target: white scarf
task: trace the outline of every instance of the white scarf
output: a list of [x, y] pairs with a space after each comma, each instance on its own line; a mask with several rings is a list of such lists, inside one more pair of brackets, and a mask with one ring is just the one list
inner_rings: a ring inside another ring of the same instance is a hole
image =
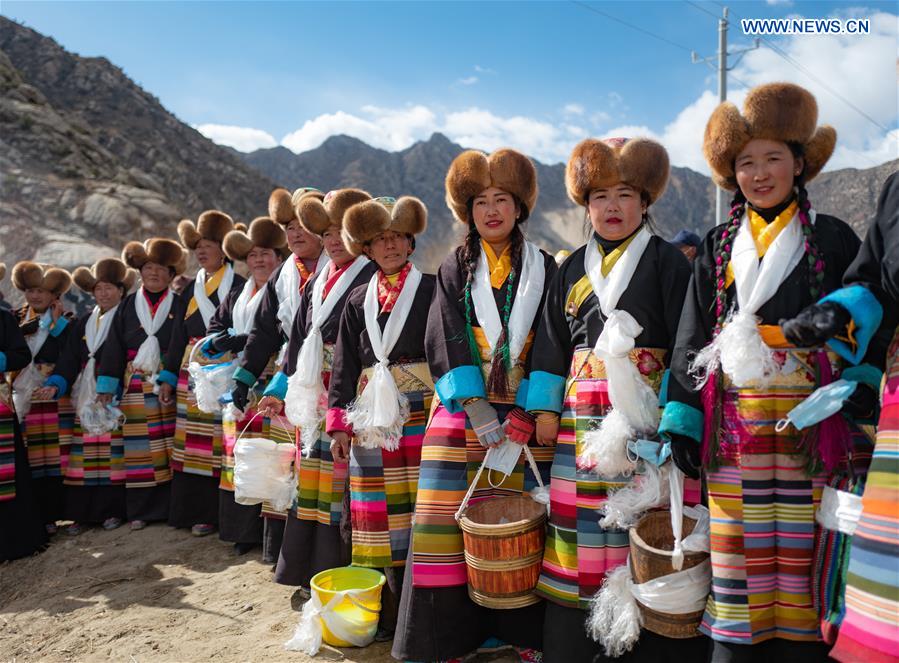
[[597, 430], [585, 434], [582, 457], [598, 474], [609, 477], [632, 474], [636, 464], [628, 458], [626, 443], [639, 435], [655, 433], [659, 420], [658, 397], [642, 378], [629, 356], [635, 345], [635, 339], [644, 330], [629, 312], [617, 308], [620, 298], [629, 285], [652, 236], [646, 226], [640, 229], [606, 276], [602, 275], [602, 256], [596, 241], [591, 239], [586, 247], [584, 261], [585, 269], [605, 319], [603, 329], [593, 349], [595, 356], [603, 361], [606, 370], [609, 399], [612, 407]]
[[391, 451], [398, 449], [404, 425], [409, 416], [409, 406], [407, 397], [399, 391], [389, 368], [389, 355], [396, 343], [409, 316], [416, 293], [422, 278], [421, 272], [412, 266], [382, 332], [378, 323], [380, 308], [378, 300], [378, 273], [374, 274], [368, 284], [364, 304], [366, 330], [372, 349], [377, 361], [370, 379], [353, 404], [347, 409], [346, 420], [354, 428], [354, 438], [363, 448], [381, 448]]
[[[211, 319], [215, 312], [216, 307], [207, 295], [205, 291], [205, 287], [207, 276], [205, 269], [201, 268], [198, 272], [195, 281], [193, 296], [196, 302], [204, 323], [204, 328], [208, 327]], [[225, 272], [217, 289], [218, 301], [223, 302], [225, 297], [230, 291], [234, 278], [234, 272], [231, 264], [226, 262], [224, 266]]]
[[[521, 272], [508, 323], [509, 354], [513, 364], [517, 364], [536, 315], [544, 291], [545, 271], [542, 254], [534, 244], [525, 240], [523, 248]], [[496, 346], [502, 330], [502, 324], [493, 293], [486, 254], [482, 250], [472, 283], [471, 294], [476, 317], [485, 334], [491, 354], [496, 353]]]
[[[299, 272], [294, 262], [295, 258], [292, 254], [283, 265], [276, 282], [276, 292], [279, 304], [277, 315], [285, 334], [289, 334], [294, 317], [299, 306], [301, 295], [300, 290], [301, 286]], [[319, 257], [314, 274], [310, 275], [310, 279], [321, 272], [330, 263], [330, 259], [323, 253]]]
[[13, 398], [14, 410], [22, 423], [30, 410], [33, 391], [42, 386], [44, 380], [43, 376], [37, 368], [34, 360], [49, 336], [50, 330], [53, 323], [51, 310], [49, 309], [39, 316], [38, 330], [25, 339], [33, 358], [27, 367], [18, 373], [13, 383]]
[[324, 288], [327, 280], [326, 273], [320, 273], [313, 287], [311, 325], [302, 345], [293, 375], [289, 378], [285, 404], [285, 412], [289, 421], [300, 428], [304, 454], [308, 455], [319, 436], [318, 428], [325, 415], [326, 395], [321, 375], [323, 359], [323, 341], [320, 329], [330, 315], [336, 304], [346, 292], [357, 276], [370, 261], [365, 257], [360, 255], [341, 275], [324, 298]]
[[[749, 226], [748, 214], [744, 214], [732, 247], [731, 260], [737, 293], [737, 308], [730, 315], [723, 329], [711, 343], [698, 352], [691, 365], [691, 373], [697, 376], [700, 387], [719, 366], [737, 387], [761, 387], [769, 383], [779, 369], [772, 350], [762, 339], [757, 327], [759, 320], [755, 314], [777, 291], [783, 282], [798, 264], [805, 252], [803, 233], [797, 213], [774, 240], [761, 261]], [[811, 224], [815, 222], [815, 211], [810, 211]]]
[[263, 297], [265, 290], [264, 286], [253, 292], [256, 287], [254, 279], [251, 276], [246, 282], [232, 309], [232, 325], [237, 335], [245, 334], [249, 334], [252, 329], [255, 316]]
[[175, 295], [171, 290], [167, 290], [163, 295], [154, 315], [151, 311], [144, 287], [142, 285], [140, 289], [134, 296], [135, 310], [140, 324], [147, 336], [138, 349], [132, 364], [135, 371], [147, 376], [154, 385], [161, 359], [161, 351], [159, 342], [156, 335], [165, 323], [172, 305]]
[[79, 416], [84, 408], [91, 406], [96, 398], [95, 354], [107, 338], [118, 304], [102, 314], [98, 305], [94, 307], [85, 327], [85, 341], [88, 352], [88, 359], [84, 367], [73, 385], [72, 392], [75, 402], [75, 409]]

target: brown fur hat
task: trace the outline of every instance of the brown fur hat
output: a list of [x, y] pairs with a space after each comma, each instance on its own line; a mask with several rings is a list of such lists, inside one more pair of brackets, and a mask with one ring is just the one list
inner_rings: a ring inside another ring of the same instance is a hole
[[175, 241], [164, 238], [151, 238], [142, 243], [137, 241], [130, 242], [123, 248], [122, 259], [128, 266], [138, 270], [146, 263], [151, 262], [174, 269], [176, 275], [183, 273], [187, 266], [187, 252]]
[[2, 281], [5, 277], [7, 270], [6, 264], [2, 262], [0, 262], [0, 281]]
[[772, 83], [754, 87], [748, 94], [744, 102], [742, 115], [734, 104], [724, 101], [713, 112], [706, 126], [703, 144], [703, 152], [712, 172], [713, 179], [718, 186], [734, 192], [738, 187], [735, 176], [734, 162], [740, 152], [751, 139], [758, 138], [798, 144], [804, 148], [805, 182], [812, 180], [821, 170], [833, 153], [836, 142], [836, 131], [828, 125], [817, 127], [818, 111], [816, 99], [808, 90], [791, 83]]
[[301, 197], [296, 207], [296, 213], [301, 223], [306, 230], [321, 237], [330, 227], [342, 228], [344, 215], [347, 210], [354, 205], [372, 199], [369, 194], [359, 189], [346, 188], [331, 191], [321, 199], [314, 195], [306, 195]]
[[191, 250], [195, 250], [198, 243], [202, 238], [221, 245], [225, 235], [233, 229], [234, 223], [230, 216], [218, 210], [207, 210], [199, 216], [196, 225], [188, 219], [182, 220], [178, 225], [177, 231], [182, 245]]
[[656, 201], [664, 191], [669, 176], [670, 168], [668, 153], [662, 145], [655, 141], [645, 138], [614, 138], [603, 140], [588, 138], [576, 145], [566, 166], [566, 187], [570, 200], [584, 207], [590, 191], [623, 182], [646, 194], [650, 204]]
[[115, 285], [122, 285], [127, 293], [132, 288], [138, 275], [136, 271], [129, 268], [122, 260], [115, 258], [105, 258], [98, 261], [91, 267], [78, 267], [73, 273], [73, 281], [78, 288], [90, 294], [99, 282], [103, 282]]
[[68, 291], [72, 284], [72, 278], [68, 271], [63, 269], [40, 264], [30, 261], [21, 261], [14, 266], [12, 272], [12, 280], [14, 287], [22, 291], [32, 288], [40, 288], [49, 291], [58, 297]]
[[348, 209], [343, 218], [342, 238], [345, 245], [352, 255], [357, 256], [363, 254], [363, 247], [380, 233], [388, 230], [413, 236], [422, 233], [427, 225], [427, 209], [422, 201], [412, 196], [404, 196], [396, 200], [389, 197], [383, 197], [356, 204]]
[[251, 250], [255, 247], [271, 249], [282, 256], [287, 246], [287, 239], [283, 227], [267, 217], [258, 217], [252, 221], [247, 232], [235, 230], [227, 234], [223, 245], [225, 253], [230, 259], [244, 261]]
[[514, 195], [527, 209], [522, 211], [523, 222], [533, 210], [538, 196], [538, 186], [536, 170], [530, 159], [520, 152], [504, 147], [488, 155], [476, 150], [470, 150], [460, 153], [451, 164], [445, 178], [446, 202], [456, 219], [466, 224], [470, 222], [467, 206], [470, 200], [489, 187], [495, 187]]

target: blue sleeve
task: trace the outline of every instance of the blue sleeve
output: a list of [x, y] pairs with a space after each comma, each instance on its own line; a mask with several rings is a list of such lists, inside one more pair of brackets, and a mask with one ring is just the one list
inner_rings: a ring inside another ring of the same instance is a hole
[[846, 360], [853, 364], [858, 364], [867, 352], [868, 346], [877, 331], [883, 317], [883, 309], [880, 303], [871, 291], [861, 285], [852, 285], [835, 291], [822, 298], [819, 303], [832, 302], [840, 305], [849, 311], [855, 324], [854, 336], [856, 343], [855, 350], [848, 342], [835, 338], [830, 339], [827, 343], [834, 351]]
[[688, 437], [699, 443], [702, 439], [704, 419], [703, 412], [696, 408], [678, 401], [669, 401], [664, 409], [658, 431], [660, 435], [673, 433]]
[[168, 384], [174, 388], [177, 388], [178, 376], [172, 372], [167, 370], [163, 370], [158, 374], [157, 379], [157, 384]]
[[435, 390], [442, 404], [448, 412], [453, 414], [462, 411], [462, 401], [471, 398], [486, 398], [486, 392], [482, 373], [480, 368], [472, 365], [463, 365], [455, 368], [444, 374], [435, 385]]
[[273, 396], [282, 401], [285, 399], [287, 390], [288, 379], [285, 373], [280, 371], [273, 375], [264, 391], [263, 396]]
[[62, 334], [68, 325], [69, 321], [65, 316], [60, 316], [50, 330], [50, 335], [55, 338]]
[[110, 394], [114, 395], [118, 392], [119, 384], [119, 379], [114, 377], [100, 375], [97, 379], [97, 387], [96, 389], [98, 394]]
[[56, 398], [64, 397], [68, 389], [68, 383], [63, 377], [57, 374], [52, 374], [45, 380], [44, 385], [46, 387], [55, 387], [57, 390]]
[[566, 378], [555, 374], [543, 371], [532, 371], [530, 375], [526, 406], [526, 410], [530, 412], [540, 411], [561, 413], [563, 403]]

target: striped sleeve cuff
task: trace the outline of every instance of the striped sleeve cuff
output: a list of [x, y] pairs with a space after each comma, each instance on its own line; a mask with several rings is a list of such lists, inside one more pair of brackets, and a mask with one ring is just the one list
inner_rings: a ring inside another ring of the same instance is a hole
[[471, 398], [487, 398], [482, 374], [480, 368], [472, 365], [456, 367], [442, 376], [435, 385], [435, 390], [443, 406], [449, 413], [454, 414], [462, 410], [461, 401]]
[[660, 435], [672, 433], [688, 437], [699, 443], [702, 439], [704, 416], [702, 411], [679, 401], [669, 401], [664, 409], [658, 431]]
[[561, 413], [566, 379], [558, 375], [542, 371], [535, 371], [530, 374], [526, 405], [525, 409], [530, 412], [548, 412]]

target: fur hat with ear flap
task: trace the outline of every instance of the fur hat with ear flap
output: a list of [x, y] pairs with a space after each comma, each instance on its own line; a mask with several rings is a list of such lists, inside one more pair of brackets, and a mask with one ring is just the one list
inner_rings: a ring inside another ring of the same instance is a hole
[[227, 235], [223, 245], [225, 253], [231, 260], [244, 261], [251, 250], [255, 247], [275, 250], [276, 253], [283, 255], [287, 245], [287, 239], [283, 227], [267, 217], [258, 217], [252, 221], [247, 232], [239, 230], [234, 230]]
[[588, 138], [576, 145], [566, 166], [566, 188], [570, 199], [578, 205], [585, 206], [590, 191], [611, 186], [619, 182], [624, 183], [644, 193], [652, 205], [665, 191], [670, 170], [668, 153], [662, 145], [655, 141], [645, 138], [613, 138], [602, 140]]
[[359, 203], [349, 208], [343, 218], [342, 238], [349, 252], [354, 256], [362, 255], [364, 246], [382, 232], [391, 231], [412, 236], [422, 233], [427, 225], [427, 209], [422, 201], [412, 196], [404, 196], [396, 200], [387, 196]]
[[520, 221], [525, 221], [534, 208], [538, 194], [538, 185], [536, 169], [530, 159], [520, 152], [504, 147], [488, 155], [476, 150], [469, 150], [461, 153], [451, 163], [445, 180], [446, 202], [456, 219], [467, 224], [471, 221], [468, 210], [469, 201], [486, 189], [492, 186], [514, 195], [524, 207]]
[[347, 188], [330, 191], [321, 199], [314, 195], [307, 194], [300, 199], [296, 207], [296, 212], [303, 227], [313, 234], [322, 236], [331, 226], [341, 230], [345, 212], [354, 205], [372, 199], [369, 194], [359, 189]]
[[712, 172], [713, 179], [718, 186], [734, 192], [738, 187], [735, 175], [735, 159], [751, 139], [767, 139], [800, 145], [804, 153], [804, 182], [810, 181], [819, 173], [834, 151], [837, 131], [828, 125], [817, 126], [818, 110], [816, 99], [808, 90], [791, 83], [771, 83], [752, 88], [745, 98], [742, 115], [735, 105], [724, 101], [713, 112], [706, 126], [703, 144], [703, 152]]
[[123, 248], [122, 259], [129, 267], [139, 270], [147, 263], [152, 262], [173, 269], [176, 275], [183, 273], [187, 266], [187, 252], [175, 241], [164, 238], [151, 238], [142, 243], [135, 241], [130, 242]]
[[12, 283], [18, 290], [23, 291], [33, 288], [40, 288], [50, 292], [57, 297], [62, 295], [68, 291], [72, 284], [72, 278], [68, 271], [60, 268], [45, 265], [30, 261], [21, 261], [14, 266], [12, 272]]
[[115, 258], [105, 258], [96, 262], [91, 268], [79, 267], [73, 272], [73, 279], [76, 286], [83, 291], [88, 293], [92, 292], [96, 285], [100, 282], [123, 286], [126, 292], [131, 289], [134, 284], [137, 273], [129, 268], [122, 260]]
[[234, 222], [230, 216], [218, 210], [207, 210], [199, 216], [196, 225], [188, 219], [182, 220], [178, 225], [177, 231], [183, 246], [190, 250], [195, 250], [200, 240], [205, 239], [221, 245], [224, 238], [234, 227]]

